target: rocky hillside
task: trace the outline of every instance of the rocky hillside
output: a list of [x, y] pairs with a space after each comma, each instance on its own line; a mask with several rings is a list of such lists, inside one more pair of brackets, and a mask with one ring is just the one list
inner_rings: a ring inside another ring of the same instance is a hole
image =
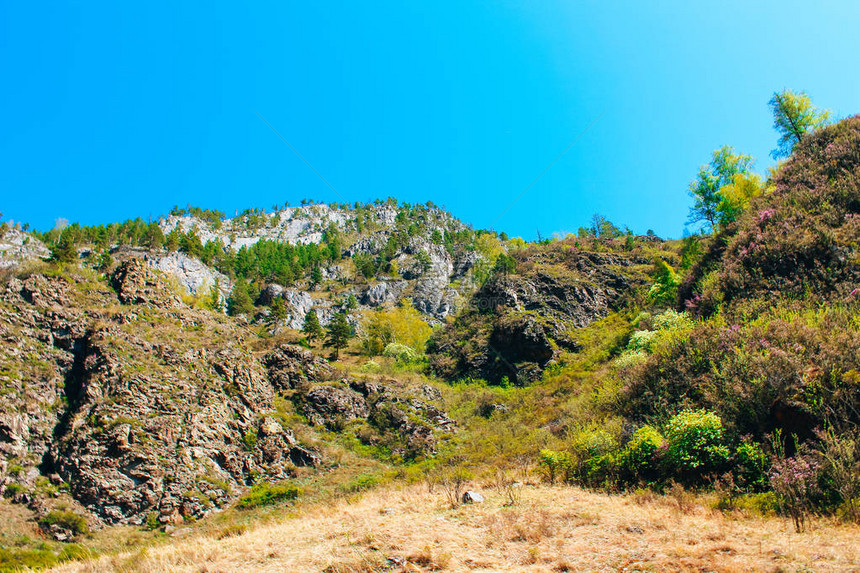
[[526, 385], [539, 380], [546, 365], [557, 362], [564, 351], [575, 352], [581, 348], [576, 331], [632, 303], [637, 293], [650, 283], [653, 251], [647, 252], [642, 244], [629, 250], [607, 241], [598, 246], [570, 239], [547, 245], [513, 251], [511, 268], [495, 273], [469, 300], [466, 310], [433, 337], [430, 348], [432, 368], [440, 375], [450, 379], [471, 377], [495, 384]]
[[12, 268], [31, 260], [36, 260], [50, 255], [50, 251], [41, 241], [31, 235], [16, 228], [0, 228], [0, 269]]
[[[307, 424], [324, 428], [355, 420], [367, 426], [366, 439], [389, 434], [412, 455], [433, 451], [438, 433], [452, 431], [452, 421], [432, 403], [439, 397], [429, 388], [410, 394], [390, 385], [348, 378], [306, 350], [260, 337], [226, 315], [188, 307], [176, 294], [166, 276], [133, 257], [105, 277], [78, 267], [62, 272], [7, 274], [0, 290], [0, 383], [4, 397], [0, 419], [0, 443], [3, 495], [43, 516], [59, 505], [76, 507], [93, 525], [125, 523], [175, 523], [203, 515], [234, 500], [256, 482], [275, 482], [292, 477], [300, 466], [324, 471], [328, 464], [318, 444], [301, 442], [293, 431], [299, 425], [306, 436], [314, 434]], [[71, 533], [56, 531], [59, 539]]]
[[[225, 309], [237, 282], [249, 283], [257, 309], [249, 318], [266, 321], [273, 302], [283, 303], [285, 311], [277, 320], [281, 327], [301, 328], [306, 313], [313, 307], [323, 325], [351, 299], [357, 301], [349, 309], [355, 317], [359, 311], [408, 301], [433, 324], [453, 315], [482, 278], [479, 273], [492, 264], [491, 253], [481, 250], [477, 233], [445, 211], [433, 205], [402, 205], [392, 200], [370, 204], [281, 207], [270, 213], [251, 209], [233, 218], [225, 218], [222, 213], [197, 208], [177, 209], [153, 224], [138, 220], [98, 227], [73, 226], [44, 233], [39, 237], [54, 248], [65, 240], [74, 244], [80, 256], [93, 266], [103, 266], [107, 259], [141, 258], [154, 268], [170, 275], [188, 296], [200, 299], [213, 298]], [[48, 252], [35, 236], [32, 244], [42, 251], [27, 252], [29, 259]], [[16, 262], [28, 257], [14, 255]]]

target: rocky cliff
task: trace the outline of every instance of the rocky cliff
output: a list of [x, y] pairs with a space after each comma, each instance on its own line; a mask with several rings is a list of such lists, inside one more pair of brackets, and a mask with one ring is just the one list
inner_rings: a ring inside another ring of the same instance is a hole
[[[288, 315], [283, 324], [293, 328], [300, 328], [306, 312], [315, 307], [323, 325], [340, 309], [339, 302], [352, 295], [364, 310], [408, 300], [433, 323], [456, 313], [461, 296], [470, 294], [474, 285], [469, 272], [482, 255], [468, 245], [444, 244], [445, 235], [470, 231], [468, 227], [448, 213], [435, 207], [408, 210], [395, 204], [385, 203], [356, 208], [344, 206], [315, 205], [283, 208], [271, 214], [243, 215], [223, 220], [211, 221], [188, 215], [166, 217], [159, 223], [165, 235], [175, 231], [195, 234], [203, 244], [216, 241], [234, 252], [264, 240], [295, 244], [321, 243], [329, 229], [336, 229], [342, 240], [342, 255], [344, 260], [325, 265], [321, 270], [325, 290], [336, 293], [338, 297], [315, 297], [312, 301], [306, 293], [319, 289], [300, 280], [292, 284], [271, 283], [262, 302], [269, 305], [274, 298], [282, 298]], [[153, 266], [173, 276], [194, 295], [216, 283], [226, 295], [232, 283], [228, 277], [212, 274], [184, 260], [176, 260], [174, 256], [153, 255], [150, 259]], [[352, 262], [356, 256], [368, 256], [374, 266], [369, 274], [362, 273]]]
[[525, 249], [515, 254], [518, 272], [498, 272], [469, 298], [467, 308], [452, 322], [436, 334], [431, 342], [431, 365], [438, 374], [449, 379], [472, 377], [495, 383], [528, 384], [538, 379], [546, 366], [558, 358], [562, 351], [578, 351], [576, 331], [620, 308], [631, 300], [637, 290], [649, 282], [650, 262], [639, 253], [625, 252], [593, 252], [577, 247], [574, 240], [560, 242], [547, 249]]
[[[410, 399], [396, 393], [368, 402], [369, 393], [357, 394], [358, 382], [347, 379], [305, 349], [260, 340], [255, 333], [221, 313], [187, 307], [164, 278], [141, 259], [130, 258], [105, 278], [79, 267], [49, 274], [7, 275], [0, 291], [0, 385], [4, 394], [0, 419], [0, 474], [6, 495], [43, 515], [62, 499], [88, 511], [92, 523], [172, 523], [199, 516], [231, 502], [256, 481], [278, 481], [294, 476], [297, 467], [320, 467], [326, 464], [319, 451], [295, 438], [296, 413], [305, 413], [311, 424], [331, 425], [337, 416], [372, 417], [375, 405]], [[414, 447], [432, 449], [434, 430], [446, 428], [446, 417], [427, 403], [408, 403], [417, 416], [384, 426]], [[343, 411], [337, 392], [352, 392], [354, 411]]]

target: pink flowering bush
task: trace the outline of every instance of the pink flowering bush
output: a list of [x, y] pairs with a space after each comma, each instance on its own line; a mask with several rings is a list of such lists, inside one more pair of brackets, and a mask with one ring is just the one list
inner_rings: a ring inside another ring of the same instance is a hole
[[[860, 239], [860, 116], [855, 116], [807, 135], [771, 180], [772, 191], [756, 198], [735, 224], [728, 226], [710, 242], [709, 251], [680, 290], [681, 303], [700, 296], [688, 306], [706, 316], [727, 302], [752, 296], [808, 296], [837, 301], [845, 300], [860, 281], [859, 249]], [[709, 273], [715, 274], [707, 283], [703, 280]]]
[[798, 455], [793, 457], [781, 459], [774, 462], [769, 476], [771, 488], [776, 495], [781, 510], [793, 519], [796, 531], [800, 532], [804, 530], [807, 518], [816, 506], [816, 499], [821, 492], [818, 486], [819, 470], [819, 464], [805, 456]]

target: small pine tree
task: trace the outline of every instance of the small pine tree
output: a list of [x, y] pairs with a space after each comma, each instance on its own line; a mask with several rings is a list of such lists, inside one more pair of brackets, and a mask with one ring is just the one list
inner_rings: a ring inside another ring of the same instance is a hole
[[228, 315], [235, 316], [241, 314], [251, 314], [254, 310], [253, 302], [249, 293], [249, 287], [246, 281], [240, 279], [236, 281], [233, 289], [231, 295], [228, 300]]
[[320, 268], [316, 265], [312, 270], [310, 279], [312, 288], [315, 288], [318, 284], [322, 282], [322, 274]]
[[320, 338], [323, 336], [324, 332], [319, 322], [318, 316], [314, 309], [310, 309], [306, 314], [302, 331], [306, 336], [307, 340], [311, 343], [315, 340]]
[[270, 306], [271, 316], [274, 321], [278, 322], [282, 320], [286, 319], [288, 314], [286, 306], [282, 297], [275, 297], [272, 301]]
[[63, 233], [55, 245], [51, 249], [51, 260], [61, 263], [69, 263], [78, 259], [77, 248], [74, 239], [67, 233]]
[[345, 313], [337, 313], [334, 317], [326, 329], [327, 336], [323, 346], [334, 348], [334, 358], [339, 359], [339, 350], [347, 346], [349, 340], [352, 336], [352, 330], [349, 324]]
[[354, 294], [350, 294], [346, 301], [346, 308], [349, 310], [353, 310], [357, 308], [358, 306], [358, 302]]

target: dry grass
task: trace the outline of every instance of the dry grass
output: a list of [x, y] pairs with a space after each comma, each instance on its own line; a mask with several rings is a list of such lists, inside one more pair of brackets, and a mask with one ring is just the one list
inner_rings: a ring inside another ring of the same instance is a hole
[[817, 520], [807, 532], [797, 535], [785, 520], [713, 511], [693, 498], [682, 505], [670, 497], [612, 496], [563, 487], [525, 487], [519, 504], [505, 507], [505, 495], [485, 490], [486, 503], [450, 509], [441, 492], [431, 493], [420, 485], [375, 490], [361, 498], [310, 508], [300, 517], [278, 520], [229, 535], [182, 538], [173, 544], [132, 553], [104, 557], [92, 562], [67, 564], [56, 569], [63, 572], [150, 571], [184, 572], [279, 571], [373, 572], [380, 571], [744, 571], [860, 571], [860, 527]]

